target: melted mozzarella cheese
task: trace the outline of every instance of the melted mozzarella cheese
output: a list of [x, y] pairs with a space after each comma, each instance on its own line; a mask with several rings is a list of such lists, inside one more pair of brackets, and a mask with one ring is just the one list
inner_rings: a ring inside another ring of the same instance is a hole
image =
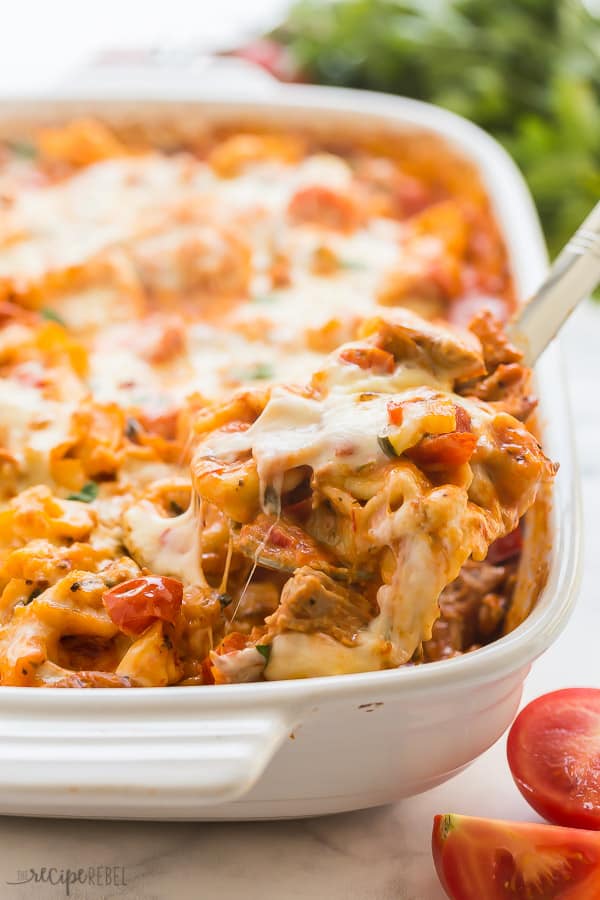
[[[440, 398], [468, 408], [478, 426], [482, 427], [489, 414], [485, 416], [478, 405], [454, 394], [440, 392], [444, 382], [423, 370], [411, 367], [402, 367], [392, 376], [369, 375], [355, 366], [340, 366], [336, 368], [348, 370], [348, 377], [339, 385], [334, 385], [324, 399], [302, 396], [281, 386], [275, 387], [262, 414], [246, 431], [218, 433], [205, 439], [196, 450], [198, 456], [207, 456], [231, 460], [250, 450], [257, 464], [263, 498], [268, 485], [276, 485], [285, 471], [305, 464], [317, 473], [333, 462], [357, 470], [370, 463], [383, 462], [386, 456], [379, 439], [390, 432], [388, 405], [392, 394], [395, 403], [403, 403], [403, 424], [394, 427], [394, 445], [398, 456], [405, 449], [415, 445], [426, 432], [427, 425], [418, 403], [412, 401]], [[422, 387], [429, 382], [439, 390]], [[384, 386], [389, 393], [381, 392]]]
[[[356, 516], [357, 537], [372, 550], [388, 547], [396, 561], [391, 582], [382, 584], [377, 593], [379, 612], [366, 629], [357, 634], [354, 647], [346, 647], [324, 634], [277, 634], [273, 639], [271, 656], [264, 675], [268, 679], [293, 678], [366, 671], [401, 665], [409, 660], [421, 641], [429, 639], [434, 621], [439, 614], [437, 602], [442, 589], [457, 576], [470, 554], [481, 555], [483, 522], [489, 540], [503, 534], [503, 520], [497, 509], [492, 515], [468, 502], [469, 477], [462, 486], [451, 484], [434, 487], [416, 470], [399, 462], [378, 492]], [[252, 452], [260, 480], [261, 500], [264, 512], [280, 512], [279, 493], [285, 472], [302, 465], [310, 467], [317, 482], [328, 466], [356, 473], [369, 464], [388, 461], [380, 440], [393, 426], [394, 450], [398, 456], [428, 433], [429, 421], [422, 403], [431, 401], [466, 408], [478, 439], [485, 441], [494, 412], [476, 402], [447, 391], [448, 377], [403, 364], [385, 378], [333, 358], [324, 371], [329, 392], [322, 398], [304, 396], [283, 387], [274, 388], [263, 412], [247, 431], [214, 433], [201, 443], [196, 454], [233, 461], [241, 454]], [[401, 424], [390, 426], [388, 406], [390, 399], [403, 404]], [[267, 488], [276, 490], [276, 502]]]
[[0, 444], [15, 458], [22, 468], [26, 481], [30, 483], [47, 480], [49, 476], [49, 454], [53, 447], [57, 446], [67, 438], [73, 405], [45, 399], [38, 389], [11, 379], [0, 379]]
[[383, 452], [378, 446], [377, 435], [383, 432], [387, 423], [386, 397], [378, 396], [361, 403], [354, 394], [334, 393], [322, 401], [297, 395], [282, 387], [275, 387], [263, 413], [249, 429], [243, 432], [214, 435], [203, 442], [198, 454], [232, 459], [244, 452], [251, 450], [257, 464], [263, 495], [267, 486], [276, 483], [283, 472], [296, 466], [307, 465], [317, 472], [335, 459], [339, 450], [343, 449], [344, 460], [355, 468], [383, 457]]
[[[312, 349], [314, 333], [335, 322], [337, 342], [352, 339], [358, 321], [377, 312], [375, 297], [382, 270], [393, 266], [401, 251], [402, 226], [396, 222], [373, 219], [351, 235], [325, 231], [314, 226], [289, 227], [285, 210], [297, 189], [314, 184], [347, 190], [353, 175], [346, 161], [329, 154], [313, 154], [295, 166], [265, 160], [248, 167], [235, 178], [219, 179], [207, 165], [184, 155], [165, 157], [149, 154], [98, 162], [56, 184], [20, 191], [0, 231], [0, 274], [23, 286], [40, 281], [48, 272], [58, 272], [97, 261], [90, 270], [89, 283], [65, 288], [56, 303], [61, 315], [87, 344], [90, 352], [89, 385], [96, 400], [153, 409], [166, 409], [195, 392], [215, 400], [242, 384], [304, 381], [323, 355]], [[126, 249], [136, 246], [170, 248], [183, 227], [178, 217], [184, 209], [183, 221], [240, 221], [253, 254], [255, 269], [252, 285], [259, 302], [240, 303], [218, 329], [201, 322], [189, 324], [187, 351], [180, 353], [175, 361], [156, 368], [136, 351], [135, 336], [143, 326], [143, 309], [135, 279], [135, 267]], [[275, 245], [289, 257], [293, 282], [283, 290], [271, 292], [263, 267], [268, 266]], [[328, 246], [341, 262], [335, 276], [323, 278], [310, 274], [311, 255], [322, 245]]]
[[236, 651], [223, 655], [211, 652], [210, 656], [212, 665], [220, 671], [226, 682], [246, 683], [256, 681], [261, 677], [265, 668], [265, 657], [254, 647], [249, 647], [242, 650]]
[[201, 568], [200, 524], [192, 503], [187, 511], [179, 516], [170, 518], [160, 515], [152, 503], [147, 500], [142, 500], [125, 511], [123, 518], [124, 540], [128, 549], [136, 561], [143, 566], [147, 566], [157, 573], [178, 578], [187, 584], [201, 584], [206, 583]]
[[186, 157], [166, 158], [149, 154], [145, 156], [111, 160], [93, 165], [55, 185], [35, 190], [26, 190], [19, 193], [0, 230], [0, 276], [26, 284], [37, 281], [50, 271], [59, 271], [80, 265], [109, 247], [159, 227], [168, 215], [168, 211], [187, 200], [191, 189], [200, 197], [210, 181], [208, 169], [197, 162], [193, 165]]

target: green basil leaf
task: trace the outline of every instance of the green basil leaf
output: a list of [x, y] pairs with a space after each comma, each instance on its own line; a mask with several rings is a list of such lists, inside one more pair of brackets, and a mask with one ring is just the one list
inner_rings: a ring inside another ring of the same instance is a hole
[[255, 645], [255, 649], [262, 655], [267, 663], [268, 663], [270, 657], [271, 649], [271, 645]]
[[258, 380], [266, 380], [274, 378], [274, 371], [273, 366], [267, 363], [260, 363], [260, 362], [246, 369], [242, 369], [234, 371], [234, 375], [239, 381]]
[[12, 153], [25, 159], [35, 159], [37, 156], [37, 148], [32, 142], [24, 140], [12, 140], [7, 142], [8, 147]]
[[56, 311], [51, 308], [47, 307], [43, 307], [40, 311], [40, 315], [46, 320], [55, 322], [64, 327], [66, 327], [66, 324], [64, 320]]
[[260, 294], [254, 296], [251, 298], [252, 302], [257, 303], [264, 303], [269, 304], [277, 301], [277, 296], [273, 294]]
[[97, 497], [99, 488], [97, 482], [90, 481], [84, 485], [82, 489], [79, 492], [68, 495], [67, 499], [81, 502], [90, 503]]

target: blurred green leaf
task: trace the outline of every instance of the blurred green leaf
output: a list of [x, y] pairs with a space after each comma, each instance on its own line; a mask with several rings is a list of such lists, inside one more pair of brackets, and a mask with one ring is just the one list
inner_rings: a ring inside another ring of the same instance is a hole
[[272, 36], [289, 47], [300, 69], [315, 81], [397, 93], [440, 104], [480, 124], [505, 144], [523, 170], [539, 208], [551, 252], [556, 253], [600, 196], [600, 21], [591, 15], [579, 0], [407, 0], [298, 0], [287, 20]]
[[99, 489], [99, 485], [95, 482], [91, 481], [86, 483], [79, 492], [70, 494], [66, 498], [70, 500], [89, 503], [96, 499]]

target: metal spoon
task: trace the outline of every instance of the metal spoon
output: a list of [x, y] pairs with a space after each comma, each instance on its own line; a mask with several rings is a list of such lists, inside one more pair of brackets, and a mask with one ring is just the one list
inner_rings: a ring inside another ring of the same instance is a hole
[[508, 324], [507, 331], [512, 340], [524, 351], [526, 364], [533, 365], [577, 305], [595, 289], [600, 282], [600, 203], [598, 203], [552, 264], [546, 278], [535, 293]]

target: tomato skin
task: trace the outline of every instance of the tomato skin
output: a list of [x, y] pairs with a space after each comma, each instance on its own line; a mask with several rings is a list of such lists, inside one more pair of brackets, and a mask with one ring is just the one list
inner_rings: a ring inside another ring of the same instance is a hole
[[292, 197], [288, 206], [288, 215], [292, 222], [296, 224], [308, 223], [343, 232], [350, 232], [356, 229], [361, 222], [361, 212], [355, 200], [348, 195], [320, 184], [316, 184], [300, 188]]
[[510, 730], [507, 745], [508, 763], [517, 786], [530, 805], [546, 819], [560, 825], [600, 830], [600, 690], [595, 688], [573, 688], [556, 691], [537, 698], [521, 711]]
[[215, 652], [219, 655], [225, 655], [229, 653], [236, 652], [245, 649], [248, 644], [248, 640], [246, 636], [238, 632], [229, 632], [222, 640], [219, 645], [215, 648]]
[[471, 432], [472, 423], [470, 415], [464, 407], [454, 404], [455, 411], [456, 423], [456, 432], [462, 433]]
[[499, 538], [490, 545], [486, 559], [490, 564], [500, 564], [519, 555], [522, 549], [523, 541], [520, 525], [513, 531], [503, 537]]
[[437, 815], [434, 819], [432, 835], [432, 850], [436, 870], [447, 896], [453, 900], [593, 900], [600, 897], [600, 834], [595, 832], [522, 822], [510, 822], [455, 815]]
[[468, 462], [474, 452], [477, 441], [477, 436], [469, 432], [457, 431], [439, 435], [426, 436], [416, 445], [405, 452], [410, 459], [420, 466], [433, 469], [459, 466]]
[[183, 584], [175, 579], [162, 576], [141, 576], [121, 583], [103, 594], [103, 603], [112, 621], [122, 632], [135, 636], [139, 635], [155, 621], [160, 619], [170, 623], [174, 623], [180, 610], [183, 596]]
[[[248, 645], [248, 637], [238, 632], [229, 632], [214, 649], [214, 653], [220, 656], [239, 651], [245, 649]], [[217, 667], [213, 666], [210, 655], [203, 660], [201, 665], [203, 680], [203, 684], [218, 684], [222, 683], [223, 679]]]
[[401, 401], [391, 401], [387, 403], [388, 419], [391, 424], [397, 426], [401, 426], [404, 418], [403, 412], [404, 408]]
[[345, 349], [340, 352], [339, 357], [344, 363], [352, 364], [364, 370], [371, 370], [377, 373], [386, 374], [391, 374], [395, 368], [395, 360], [392, 354], [375, 346], [369, 346], [360, 347], [350, 347]]

